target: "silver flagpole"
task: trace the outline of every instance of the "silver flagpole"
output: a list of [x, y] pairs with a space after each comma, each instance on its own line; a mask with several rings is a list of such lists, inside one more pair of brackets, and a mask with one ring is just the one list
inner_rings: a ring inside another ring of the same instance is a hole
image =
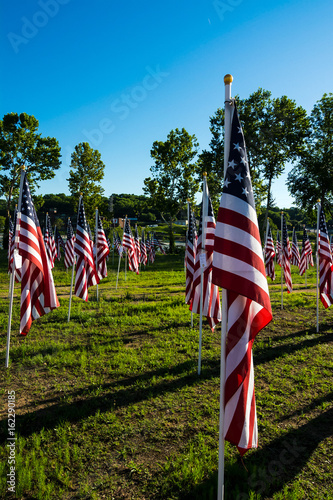
[[[221, 349], [220, 372], [220, 404], [219, 427], [219, 447], [218, 480], [218, 500], [224, 500], [224, 462], [225, 458], [224, 421], [225, 385], [225, 367], [226, 347], [227, 327], [228, 329], [227, 318], [228, 311], [227, 304], [227, 290], [222, 289], [222, 310], [221, 333]], [[231, 85], [234, 78], [228, 74], [224, 76], [225, 92], [225, 111], [224, 134], [224, 178], [228, 167], [228, 161], [230, 145], [231, 128], [233, 109], [233, 102], [231, 98]]]
[[[68, 322], [70, 321], [70, 317], [72, 298], [72, 293], [74, 281], [74, 273], [76, 258], [75, 253], [75, 249], [74, 252], [74, 256], [72, 270], [71, 282], [70, 293], [69, 303], [68, 316]], [[82, 198], [82, 194], [80, 194], [78, 206], [77, 221], [77, 225], [78, 223], [78, 222], [80, 206]]]
[[22, 195], [23, 183], [25, 171], [25, 166], [23, 166], [21, 170], [20, 188], [19, 195], [18, 207], [16, 221], [16, 226], [14, 229], [15, 232], [13, 256], [13, 262], [11, 278], [10, 287], [10, 293], [9, 312], [7, 332], [7, 339], [6, 352], [5, 367], [8, 368], [9, 364], [10, 337], [11, 331], [12, 310], [13, 304], [14, 283], [15, 277], [15, 268], [16, 270], [15, 261], [15, 257], [16, 257], [15, 253], [18, 253], [18, 249], [16, 249], [16, 245], [18, 242], [18, 235], [16, 230], [18, 223], [18, 215], [21, 211], [22, 199]]
[[318, 334], [319, 330], [319, 231], [320, 213], [321, 205], [320, 200], [318, 200], [317, 207], [317, 226], [316, 247], [316, 331]]

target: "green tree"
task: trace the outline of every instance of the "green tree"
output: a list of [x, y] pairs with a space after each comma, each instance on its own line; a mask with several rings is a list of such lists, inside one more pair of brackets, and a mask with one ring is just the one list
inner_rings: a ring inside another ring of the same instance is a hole
[[[308, 120], [304, 109], [297, 106], [294, 101], [284, 96], [272, 100], [271, 92], [260, 88], [245, 99], [235, 98], [245, 136], [249, 165], [258, 215], [260, 214], [265, 198], [266, 200], [266, 220], [268, 211], [273, 205], [272, 188], [272, 181], [282, 173], [288, 161], [294, 161], [302, 150], [307, 132]], [[204, 150], [200, 157], [200, 164], [201, 172], [206, 170], [208, 174], [207, 179], [211, 194], [214, 198], [222, 192], [224, 173], [224, 109], [218, 109], [214, 116], [210, 118], [210, 130], [212, 134], [212, 138], [209, 151]]]
[[303, 209], [310, 215], [315, 207], [318, 199], [320, 199], [323, 207], [330, 216], [333, 217], [333, 93], [324, 94], [324, 95], [314, 106], [310, 116], [309, 138], [307, 142], [306, 149], [302, 153], [299, 161], [291, 171], [288, 176], [287, 184], [290, 193], [294, 198], [297, 206]]
[[17, 201], [21, 174], [21, 167], [25, 165], [29, 182], [30, 188], [32, 192], [39, 186], [40, 181], [51, 179], [55, 176], [55, 172], [60, 166], [60, 149], [57, 139], [50, 137], [44, 137], [38, 132], [39, 122], [34, 116], [23, 113], [19, 114], [15, 113], [10, 113], [5, 115], [0, 123], [0, 194], [6, 198], [6, 202], [7, 218], [5, 231], [4, 246], [7, 247], [8, 241], [7, 235], [8, 225], [8, 221], [13, 199]]
[[100, 183], [104, 176], [104, 172], [105, 166], [101, 159], [101, 155], [98, 150], [93, 150], [87, 142], [83, 142], [78, 144], [71, 156], [71, 168], [68, 179], [70, 192], [72, 196], [75, 209], [76, 211], [80, 194], [82, 193], [86, 214], [88, 219], [93, 219], [96, 207], [101, 203], [104, 190], [101, 186]]
[[150, 169], [152, 177], [145, 178], [143, 192], [150, 197], [150, 205], [159, 211], [163, 220], [169, 224], [169, 237], [170, 253], [174, 253], [173, 223], [176, 219], [179, 212], [184, 206], [188, 198], [193, 202], [195, 194], [198, 190], [199, 184], [195, 177], [197, 165], [194, 160], [197, 154], [198, 144], [195, 135], [191, 135], [183, 128], [180, 130], [177, 128], [169, 133], [166, 141], [154, 141], [150, 154], [156, 163]]

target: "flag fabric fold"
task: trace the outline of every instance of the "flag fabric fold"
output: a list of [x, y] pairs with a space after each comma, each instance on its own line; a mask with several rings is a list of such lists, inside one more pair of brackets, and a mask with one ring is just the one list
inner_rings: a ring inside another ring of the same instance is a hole
[[330, 307], [333, 303], [333, 286], [332, 279], [333, 281], [332, 265], [333, 265], [329, 239], [324, 213], [320, 204], [318, 205], [319, 214], [319, 220], [318, 243], [319, 271], [319, 281], [320, 299], [325, 308]]
[[277, 231], [276, 249], [277, 263], [281, 268], [282, 265], [282, 246], [281, 244], [279, 231]]
[[292, 250], [291, 265], [294, 265], [298, 267], [300, 266], [300, 255], [297, 238], [296, 232], [296, 228], [294, 226], [293, 230], [292, 245]]
[[74, 251], [75, 237], [72, 226], [70, 218], [68, 218], [67, 229], [67, 237], [65, 245], [65, 249], [64, 264], [66, 269], [67, 269], [73, 266], [74, 262], [74, 255], [75, 257]]
[[213, 282], [226, 290], [227, 302], [227, 326], [225, 401], [224, 426], [224, 438], [236, 445], [242, 455], [249, 449], [257, 447], [258, 438], [255, 399], [252, 347], [256, 334], [272, 320], [270, 300], [256, 212], [244, 138], [236, 107], [233, 113], [229, 156], [215, 232], [215, 242], [213, 258]]
[[99, 279], [104, 279], [107, 275], [107, 270], [106, 259], [110, 252], [109, 247], [100, 216], [98, 216], [97, 228], [96, 243], [96, 268]]
[[[202, 314], [206, 317], [211, 328], [213, 330], [217, 323], [221, 321], [221, 307], [219, 290], [212, 280], [212, 273], [213, 255], [215, 230], [216, 224], [211, 201], [208, 190], [207, 184], [205, 181], [201, 208], [201, 212], [196, 250], [193, 278], [192, 294], [190, 300], [190, 309], [193, 313], [200, 314], [201, 286], [201, 266], [203, 267], [202, 280], [203, 278]], [[205, 215], [203, 212], [203, 205], [207, 206], [207, 211]]]
[[282, 266], [284, 274], [285, 281], [287, 288], [287, 292], [290, 293], [292, 292], [292, 283], [291, 270], [290, 263], [292, 255], [286, 224], [283, 212], [282, 214]]
[[91, 237], [86, 219], [83, 202], [84, 201], [80, 198], [77, 224], [76, 235], [74, 246], [74, 251], [77, 257], [76, 265], [75, 288], [75, 295], [88, 302], [88, 287], [99, 284], [99, 278], [97, 274], [93, 254], [93, 250]]
[[185, 302], [186, 304], [190, 304], [192, 295], [193, 288], [194, 272], [196, 256], [197, 238], [194, 213], [189, 205], [189, 220], [188, 235], [185, 255], [186, 267], [186, 279]]
[[21, 311], [20, 332], [23, 336], [27, 334], [33, 321], [54, 309], [60, 306], [58, 300], [53, 279], [50, 262], [45, 247], [42, 233], [32, 200], [26, 173], [25, 171], [23, 174], [22, 192], [20, 193], [21, 205], [17, 223], [18, 231], [18, 241], [17, 246], [19, 255], [22, 257], [21, 278]]
[[147, 264], [147, 249], [145, 241], [145, 236], [143, 228], [142, 230], [140, 246], [140, 252], [141, 256], [140, 259], [140, 263], [146, 266]]
[[270, 277], [273, 282], [275, 279], [275, 269], [274, 262], [275, 252], [273, 239], [271, 229], [268, 222], [268, 228], [264, 252], [265, 256], [265, 269], [267, 277]]
[[130, 226], [128, 218], [126, 218], [123, 237], [122, 247], [127, 250], [128, 256], [128, 261], [129, 269], [139, 275], [139, 267], [136, 250], [134, 240]]
[[305, 272], [309, 267], [309, 264], [313, 266], [312, 249], [305, 227], [304, 226], [303, 234], [302, 245], [299, 270], [300, 268], [300, 275], [303, 275]]

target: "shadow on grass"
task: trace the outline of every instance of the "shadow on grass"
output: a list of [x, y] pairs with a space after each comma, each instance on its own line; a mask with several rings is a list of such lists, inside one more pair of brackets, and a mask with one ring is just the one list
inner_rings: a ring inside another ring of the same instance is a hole
[[[225, 500], [248, 500], [252, 491], [263, 498], [271, 498], [273, 494], [282, 491], [284, 486], [295, 479], [306, 465], [311, 456], [322, 441], [332, 436], [333, 420], [333, 407], [297, 429], [293, 429], [270, 442], [260, 449], [246, 453], [244, 458], [245, 470], [239, 459], [237, 464], [225, 465]], [[184, 500], [215, 500], [217, 496], [217, 486], [218, 480], [217, 473], [213, 473], [207, 480], [190, 490], [188, 494], [175, 497]], [[327, 485], [331, 479], [327, 477]]]
[[[59, 397], [34, 401], [31, 406], [43, 405], [43, 407], [21, 415], [17, 412], [17, 418], [18, 422], [17, 431], [20, 435], [26, 437], [43, 429], [54, 429], [60, 422], [67, 421], [73, 423], [87, 418], [98, 412], [106, 412], [154, 398], [169, 393], [178, 391], [184, 387], [199, 385], [205, 381], [215, 377], [219, 377], [219, 362], [211, 361], [209, 365], [203, 363], [201, 376], [197, 376], [196, 363], [188, 361], [170, 368], [165, 367], [140, 375], [126, 378], [98, 386], [100, 390], [108, 393], [98, 396], [90, 396], [91, 392], [96, 391], [97, 386], [89, 386], [65, 395], [75, 399], [74, 403], [59, 402]], [[0, 420], [0, 426], [4, 431], [0, 440], [1, 444], [5, 442], [5, 431], [7, 424], [7, 419]], [[156, 377], [174, 376], [172, 380], [163, 380], [151, 384], [148, 382]]]

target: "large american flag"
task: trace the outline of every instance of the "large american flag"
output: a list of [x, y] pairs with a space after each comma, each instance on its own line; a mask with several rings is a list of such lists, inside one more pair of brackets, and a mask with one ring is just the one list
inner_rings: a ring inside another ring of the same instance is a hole
[[264, 252], [265, 256], [265, 267], [266, 275], [271, 278], [271, 280], [275, 281], [275, 269], [274, 262], [275, 252], [273, 239], [271, 229], [268, 222], [268, 227]]
[[256, 334], [271, 321], [272, 316], [270, 300], [255, 206], [244, 138], [236, 107], [233, 114], [230, 149], [228, 163], [216, 226], [213, 262], [213, 282], [226, 290], [227, 300], [227, 326], [225, 402], [224, 433], [225, 439], [236, 445], [242, 455], [250, 448], [257, 447], [257, 419], [255, 401], [252, 347]]
[[197, 236], [194, 213], [193, 213], [191, 208], [189, 205], [189, 220], [188, 235], [186, 249], [185, 257], [186, 261], [186, 280], [185, 303], [190, 305], [192, 295], [194, 274], [195, 262], [196, 258]]
[[282, 214], [282, 264], [284, 275], [285, 280], [287, 288], [287, 292], [290, 293], [292, 292], [292, 283], [291, 270], [290, 263], [292, 255], [286, 224], [283, 212]]
[[97, 228], [96, 247], [96, 267], [99, 279], [105, 278], [107, 275], [107, 270], [106, 259], [110, 252], [106, 237], [100, 216], [98, 216]]
[[[202, 314], [206, 317], [211, 328], [213, 330], [216, 324], [221, 321], [221, 306], [218, 286], [214, 285], [212, 281], [212, 269], [214, 241], [215, 228], [216, 224], [213, 209], [206, 182], [204, 182], [203, 198], [201, 206], [201, 211], [195, 259], [192, 294], [190, 300], [190, 310], [194, 313], [200, 314], [200, 302], [202, 299]], [[201, 300], [201, 265], [203, 268], [202, 276], [203, 280], [203, 294]], [[206, 214], [203, 213], [204, 198], [206, 198], [205, 203], [207, 210]], [[202, 257], [204, 262], [200, 261]]]
[[65, 249], [64, 264], [66, 269], [67, 269], [73, 266], [74, 262], [74, 249], [75, 237], [72, 226], [70, 218], [68, 218], [67, 229], [67, 237], [65, 245]]
[[319, 280], [320, 298], [325, 308], [327, 308], [333, 304], [333, 286], [332, 279], [333, 281], [332, 266], [332, 256], [326, 223], [324, 213], [320, 204], [318, 205], [319, 215], [319, 222], [318, 245], [319, 267]]
[[25, 336], [31, 327], [32, 321], [60, 306], [58, 300], [54, 284], [50, 263], [46, 251], [42, 234], [39, 223], [32, 200], [26, 172], [23, 172], [23, 185], [21, 194], [21, 209], [18, 215], [18, 252], [22, 257], [21, 280], [21, 310], [20, 333]]
[[126, 218], [123, 236], [123, 240], [122, 245], [124, 249], [127, 249], [128, 253], [128, 257], [129, 269], [137, 274], [139, 274], [139, 266], [136, 251], [134, 240], [131, 230], [130, 225], [128, 218]]
[[145, 239], [144, 229], [142, 229], [142, 232], [140, 246], [141, 256], [140, 263], [141, 263], [146, 266], [147, 262], [147, 250], [146, 246]]
[[294, 265], [298, 267], [300, 266], [300, 253], [299, 251], [297, 237], [296, 233], [296, 229], [294, 226], [293, 231], [292, 246], [292, 250], [291, 265]]
[[[308, 268], [309, 268], [309, 264], [311, 264], [310, 256], [312, 260], [312, 248], [305, 227], [304, 228], [303, 233], [302, 246], [299, 270], [300, 268], [300, 275], [303, 275]], [[312, 261], [312, 267], [313, 265], [313, 259]]]
[[93, 254], [92, 242], [90, 236], [84, 209], [83, 201], [80, 197], [75, 243], [74, 244], [74, 251], [77, 257], [76, 265], [75, 288], [75, 295], [88, 302], [88, 287], [99, 284], [99, 279], [96, 270]]

